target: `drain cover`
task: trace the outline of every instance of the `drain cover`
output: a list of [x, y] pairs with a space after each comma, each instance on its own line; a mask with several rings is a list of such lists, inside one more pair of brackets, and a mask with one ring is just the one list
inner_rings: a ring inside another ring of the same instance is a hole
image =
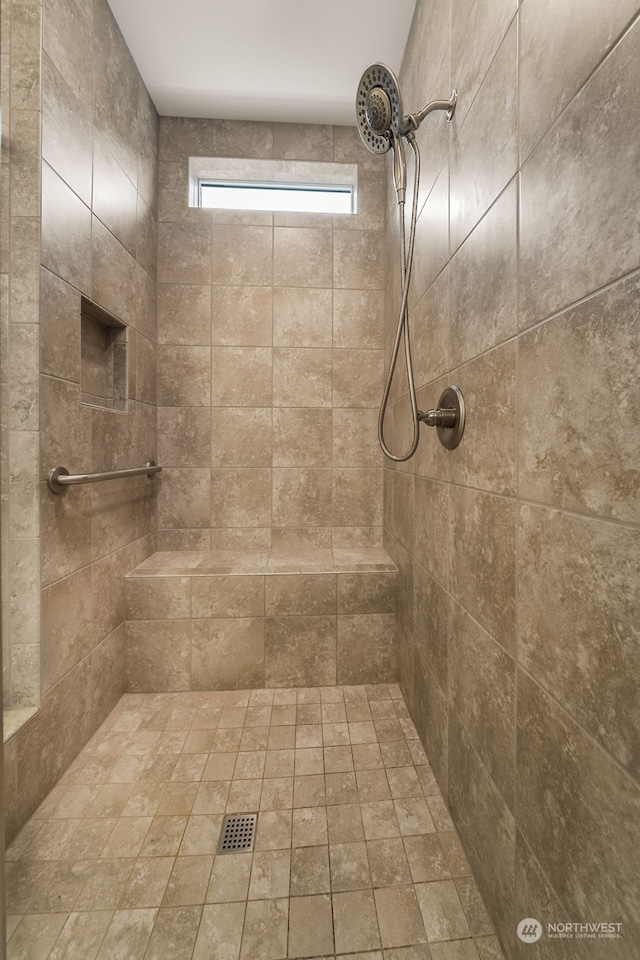
[[217, 850], [217, 854], [252, 851], [254, 842], [257, 814], [243, 814], [241, 815], [229, 815], [224, 817]]

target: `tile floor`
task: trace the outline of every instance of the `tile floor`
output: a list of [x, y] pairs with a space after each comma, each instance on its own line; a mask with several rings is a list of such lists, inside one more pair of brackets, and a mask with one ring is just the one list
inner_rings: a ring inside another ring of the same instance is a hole
[[[7, 873], [9, 960], [281, 960], [285, 958], [348, 958], [360, 960], [497, 960], [503, 956], [398, 686], [384, 685], [223, 692], [126, 695], [8, 849]], [[258, 811], [258, 825], [254, 852], [215, 856], [223, 814]]]

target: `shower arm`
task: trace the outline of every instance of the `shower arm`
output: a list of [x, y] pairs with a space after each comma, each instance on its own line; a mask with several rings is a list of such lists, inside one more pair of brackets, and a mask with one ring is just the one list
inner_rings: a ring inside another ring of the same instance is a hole
[[435, 100], [430, 102], [417, 113], [409, 115], [403, 119], [403, 128], [402, 135], [406, 136], [409, 131], [416, 131], [424, 119], [431, 113], [435, 111], [442, 110], [447, 111], [447, 121], [451, 122], [455, 109], [457, 101], [457, 92], [454, 88], [449, 99], [450, 100]]

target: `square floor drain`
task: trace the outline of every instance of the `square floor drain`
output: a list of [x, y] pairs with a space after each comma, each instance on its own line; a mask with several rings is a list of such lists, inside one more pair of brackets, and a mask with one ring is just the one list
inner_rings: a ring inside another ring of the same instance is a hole
[[257, 814], [244, 814], [242, 815], [228, 815], [224, 817], [217, 851], [218, 854], [228, 854], [236, 852], [248, 852], [253, 850], [257, 818]]

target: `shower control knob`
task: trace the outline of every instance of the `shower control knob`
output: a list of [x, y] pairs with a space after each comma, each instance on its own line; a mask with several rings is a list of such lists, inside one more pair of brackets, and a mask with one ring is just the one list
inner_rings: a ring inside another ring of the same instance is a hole
[[418, 411], [418, 419], [428, 426], [436, 427], [440, 441], [447, 449], [453, 449], [458, 446], [463, 435], [465, 424], [465, 408], [464, 399], [458, 386], [452, 385], [445, 390], [439, 399], [437, 408], [422, 412]]
[[444, 426], [442, 427], [452, 428], [455, 424], [457, 417], [456, 409], [448, 409], [436, 408], [420, 414], [420, 419], [429, 426], [436, 427]]

